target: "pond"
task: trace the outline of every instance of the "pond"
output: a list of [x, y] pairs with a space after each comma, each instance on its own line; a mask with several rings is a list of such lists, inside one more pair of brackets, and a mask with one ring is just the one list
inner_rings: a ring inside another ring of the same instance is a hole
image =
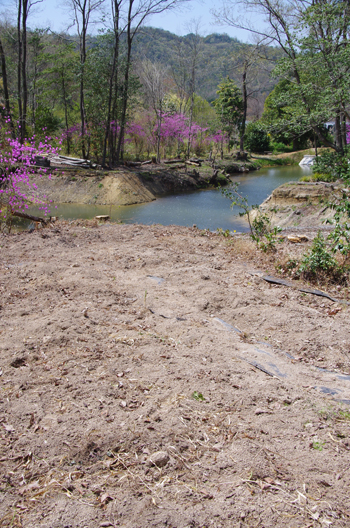
[[[149, 203], [127, 206], [109, 206], [77, 204], [57, 204], [57, 209], [51, 208], [52, 214], [66, 219], [90, 219], [97, 215], [108, 214], [113, 222], [152, 224], [192, 226], [194, 224], [201, 229], [209, 229], [213, 231], [219, 228], [240, 231], [248, 231], [247, 222], [239, 216], [239, 207], [230, 208], [230, 201], [222, 195], [220, 190], [208, 189], [175, 195], [163, 196], [154, 201]], [[310, 169], [297, 166], [285, 166], [263, 169], [255, 172], [237, 175], [231, 178], [233, 182], [239, 182], [239, 192], [248, 199], [249, 205], [261, 204], [275, 188], [284, 183], [297, 180], [304, 175], [310, 173]], [[34, 214], [41, 214], [37, 209], [31, 207], [30, 212]]]

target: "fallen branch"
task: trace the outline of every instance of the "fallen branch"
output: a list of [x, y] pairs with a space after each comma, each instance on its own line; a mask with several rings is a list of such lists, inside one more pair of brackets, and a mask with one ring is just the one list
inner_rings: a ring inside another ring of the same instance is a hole
[[[336, 302], [349, 305], [350, 303], [346, 301], [341, 299], [337, 299], [322, 291], [317, 289], [301, 288], [296, 288], [296, 290], [301, 292], [310, 294], [327, 298], [333, 302]], [[276, 278], [272, 276], [267, 275], [260, 277], [264, 280], [269, 283], [290, 287], [294, 288], [294, 284], [288, 281], [282, 279]]]
[[18, 212], [12, 212], [12, 216], [16, 216], [22, 218], [34, 221], [35, 222], [39, 222], [43, 224], [43, 225], [47, 225], [47, 221], [43, 218], [41, 217], [37, 217], [26, 213]]
[[169, 160], [164, 160], [163, 163], [166, 164], [181, 163], [185, 160], [181, 159], [171, 159]]
[[201, 166], [201, 164], [197, 162], [189, 161], [191, 160], [187, 160], [184, 162], [188, 165], [191, 165], [199, 167]]

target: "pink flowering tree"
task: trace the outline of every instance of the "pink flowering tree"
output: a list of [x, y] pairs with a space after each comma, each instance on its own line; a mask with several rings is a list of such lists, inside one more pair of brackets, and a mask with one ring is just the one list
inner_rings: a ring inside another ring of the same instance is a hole
[[210, 152], [215, 156], [220, 153], [220, 156], [222, 160], [223, 158], [223, 150], [224, 144], [228, 139], [228, 137], [226, 133], [221, 130], [217, 130], [216, 132], [212, 134], [207, 136], [207, 144], [210, 145]]
[[0, 223], [4, 222], [9, 223], [13, 215], [26, 218], [32, 217], [26, 212], [30, 204], [37, 204], [45, 216], [50, 214], [50, 202], [45, 195], [41, 201], [36, 194], [37, 187], [33, 179], [34, 174], [41, 176], [51, 177], [46, 167], [35, 167], [36, 159], [39, 155], [46, 157], [51, 154], [56, 154], [61, 148], [52, 145], [56, 141], [60, 144], [61, 140], [47, 136], [42, 140], [36, 141], [36, 137], [26, 138], [22, 144], [19, 139], [11, 137], [10, 122], [9, 118], [4, 118], [0, 124]]
[[209, 128], [202, 127], [192, 121], [190, 128], [189, 118], [183, 114], [179, 113], [171, 114], [167, 113], [163, 113], [159, 124], [152, 113], [146, 113], [138, 119], [142, 122], [142, 126], [134, 124], [132, 126], [133, 133], [132, 137], [134, 142], [140, 143], [143, 142], [147, 149], [147, 154], [149, 157], [150, 151], [156, 151], [158, 140], [160, 143], [160, 147], [164, 156], [168, 156], [175, 155], [179, 156], [187, 151], [187, 146], [190, 141], [193, 150], [196, 154], [200, 154], [207, 146], [208, 142]]
[[142, 154], [145, 147], [146, 141], [146, 133], [142, 124], [136, 123], [126, 123], [126, 135], [125, 142], [130, 143], [134, 146], [135, 154], [136, 158], [139, 158]]

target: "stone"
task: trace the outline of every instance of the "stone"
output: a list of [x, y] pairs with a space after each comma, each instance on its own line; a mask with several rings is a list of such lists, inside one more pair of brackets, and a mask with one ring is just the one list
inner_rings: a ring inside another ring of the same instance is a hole
[[108, 215], [98, 215], [94, 217], [98, 220], [101, 220], [106, 221], [110, 219], [110, 216]]
[[293, 235], [288, 235], [287, 238], [289, 242], [295, 243], [299, 243], [301, 242], [301, 238], [299, 236]]
[[159, 468], [166, 466], [170, 459], [169, 454], [165, 451], [159, 451], [152, 454], [149, 459], [149, 465], [152, 466], [156, 466]]

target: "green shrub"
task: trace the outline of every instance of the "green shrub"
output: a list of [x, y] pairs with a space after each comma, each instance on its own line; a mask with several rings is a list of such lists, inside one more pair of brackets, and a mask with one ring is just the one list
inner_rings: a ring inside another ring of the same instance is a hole
[[338, 179], [350, 180], [350, 145], [345, 150], [344, 155], [334, 152], [326, 152], [316, 158], [315, 162], [312, 168], [314, 174], [322, 174], [322, 177], [328, 177], [328, 180], [320, 180], [323, 181], [335, 181]]
[[273, 141], [272, 140], [270, 148], [276, 153], [288, 153], [293, 151], [293, 148], [289, 145], [284, 144], [286, 143], [275, 141], [277, 142]]
[[245, 136], [245, 147], [249, 150], [253, 152], [259, 153], [270, 150], [270, 141], [264, 126], [258, 122], [254, 123], [249, 123], [247, 126]]
[[325, 279], [326, 277], [332, 280], [339, 280], [343, 273], [335, 258], [328, 249], [326, 241], [320, 231], [319, 231], [313, 242], [312, 246], [309, 252], [305, 253], [298, 270], [298, 274], [300, 274], [303, 279], [309, 280], [314, 282], [318, 282]]
[[336, 181], [338, 178], [334, 175], [330, 173], [322, 173], [316, 172], [311, 175], [309, 175], [301, 177], [299, 181], [304, 182], [328, 182], [328, 183]]

